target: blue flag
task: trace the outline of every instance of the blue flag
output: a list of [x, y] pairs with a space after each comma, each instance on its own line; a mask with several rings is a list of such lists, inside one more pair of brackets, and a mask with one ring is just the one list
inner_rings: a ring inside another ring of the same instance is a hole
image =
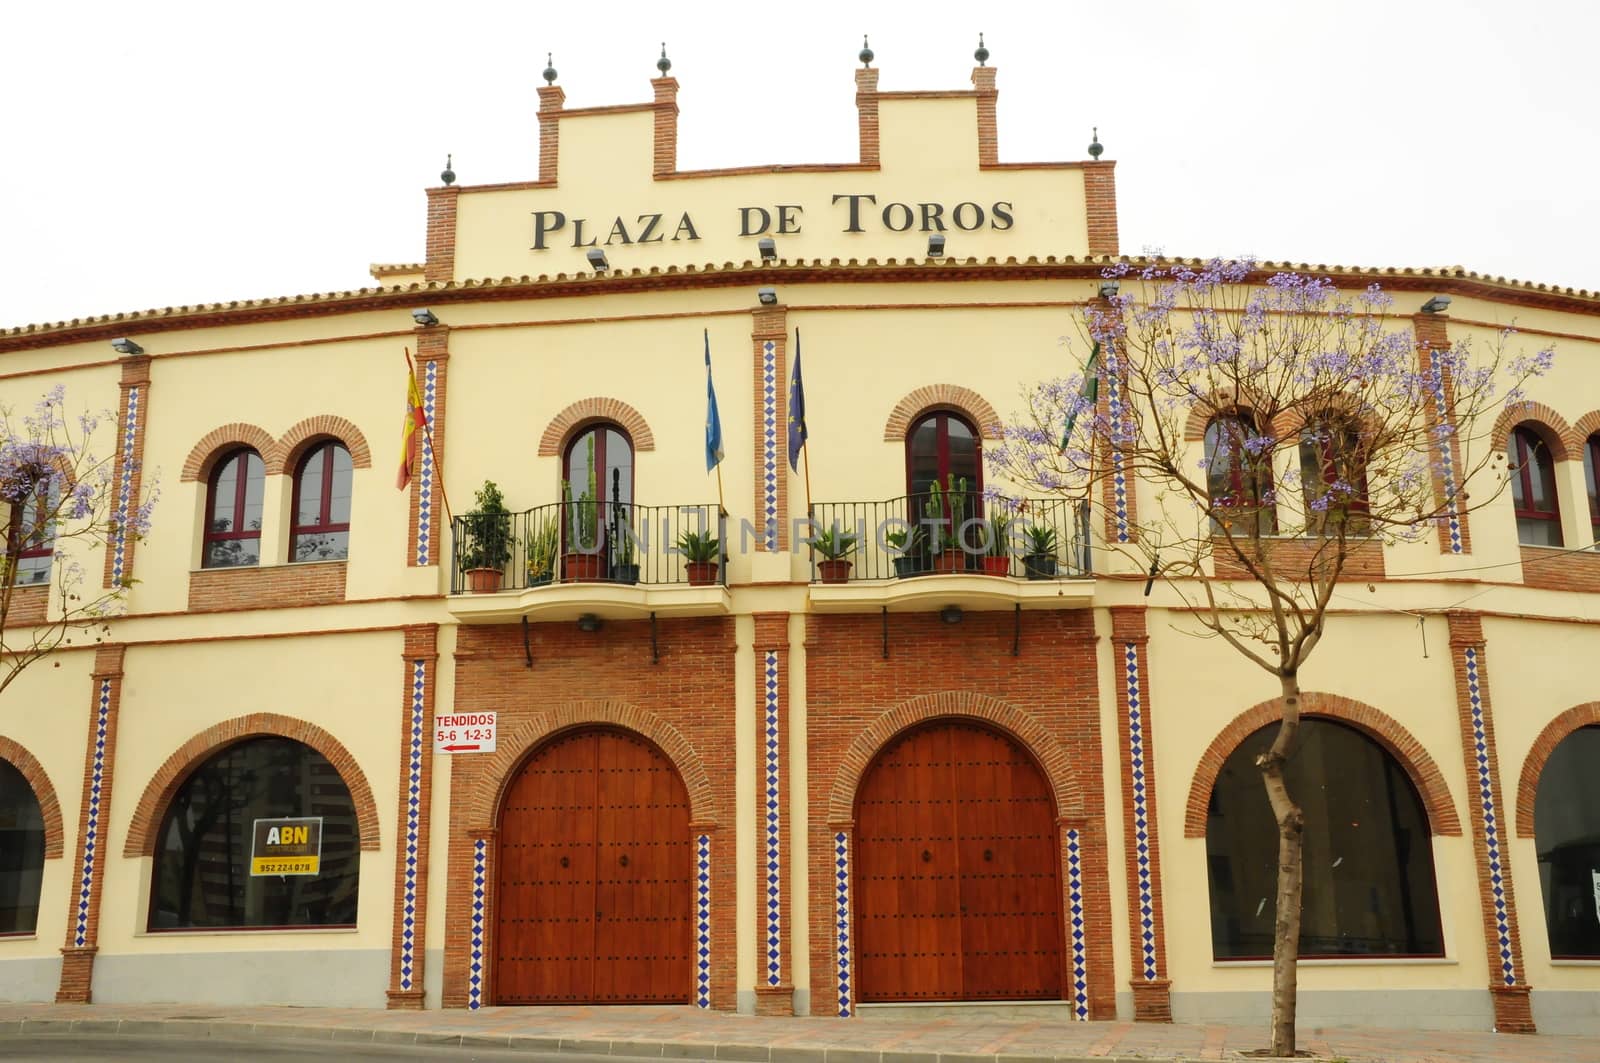
[[805, 445], [808, 437], [805, 415], [805, 403], [801, 367], [800, 335], [797, 327], [795, 333], [796, 339], [794, 361], [789, 396], [788, 421], [788, 443], [789, 463], [795, 472], [799, 472], [798, 463], [800, 451]]
[[719, 413], [712, 378], [709, 348], [709, 332], [705, 329], [705, 360], [707, 379], [707, 406], [705, 436], [706, 469], [708, 473], [718, 465], [725, 455]]

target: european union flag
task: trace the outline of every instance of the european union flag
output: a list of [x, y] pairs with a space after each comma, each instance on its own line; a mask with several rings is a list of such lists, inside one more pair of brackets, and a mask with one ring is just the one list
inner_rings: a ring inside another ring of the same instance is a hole
[[789, 394], [788, 421], [788, 449], [790, 466], [795, 472], [799, 472], [798, 463], [800, 451], [805, 445], [808, 436], [805, 415], [805, 403], [801, 367], [800, 335], [797, 327], [795, 333], [796, 339], [793, 368]]
[[707, 409], [705, 434], [706, 456], [706, 468], [708, 473], [718, 465], [725, 455], [719, 413], [712, 378], [709, 348], [709, 332], [705, 329], [705, 360], [707, 379]]

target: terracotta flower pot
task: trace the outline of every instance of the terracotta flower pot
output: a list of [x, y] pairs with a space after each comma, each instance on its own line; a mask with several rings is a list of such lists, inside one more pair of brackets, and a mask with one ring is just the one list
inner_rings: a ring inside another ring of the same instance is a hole
[[686, 570], [689, 584], [693, 586], [705, 586], [714, 584], [717, 579], [718, 562], [694, 562], [686, 562]]
[[503, 576], [501, 570], [490, 568], [473, 568], [465, 572], [469, 589], [472, 593], [492, 593], [500, 590]]
[[983, 561], [983, 569], [986, 575], [1004, 577], [1009, 575], [1011, 559], [1007, 556], [984, 556]]
[[933, 558], [933, 572], [940, 574], [962, 573], [966, 571], [966, 555], [959, 549], [947, 549]]
[[605, 561], [603, 555], [596, 553], [568, 552], [563, 557], [563, 565], [564, 579], [569, 582], [582, 581], [601, 581], [605, 573]]
[[822, 584], [842, 584], [848, 580], [852, 562], [848, 560], [836, 559], [832, 560], [822, 560], [817, 562]]

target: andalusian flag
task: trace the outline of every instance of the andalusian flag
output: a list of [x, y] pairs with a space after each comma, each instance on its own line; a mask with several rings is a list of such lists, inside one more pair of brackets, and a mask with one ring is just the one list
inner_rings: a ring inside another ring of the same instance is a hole
[[[1100, 351], [1100, 345], [1097, 340], [1094, 345], [1089, 359], [1084, 368], [1084, 379], [1080, 392], [1078, 407], [1085, 409], [1091, 409], [1097, 401], [1098, 389], [1098, 377], [1097, 373]], [[1059, 449], [1063, 453], [1068, 449], [1070, 438], [1079, 412], [1075, 410], [1068, 413]]]
[[403, 489], [408, 487], [413, 474], [419, 463], [420, 449], [422, 438], [426, 430], [426, 415], [409, 349], [406, 349], [408, 394], [402, 432], [402, 456], [396, 479], [396, 488]]
[[713, 384], [709, 348], [709, 332], [705, 329], [705, 362], [707, 378], [707, 408], [705, 434], [706, 468], [708, 473], [719, 464], [725, 455], [718, 407]]
[[795, 472], [799, 471], [798, 463], [800, 451], [805, 445], [808, 437], [801, 367], [800, 335], [797, 327], [795, 333], [796, 344], [788, 407], [788, 449], [790, 466]]

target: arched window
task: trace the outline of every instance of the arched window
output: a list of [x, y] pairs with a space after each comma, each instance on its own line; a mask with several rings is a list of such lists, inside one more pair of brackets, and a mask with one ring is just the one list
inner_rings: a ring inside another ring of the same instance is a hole
[[[1350, 726], [1323, 719], [1304, 718], [1284, 772], [1289, 793], [1305, 812], [1301, 956], [1435, 956], [1444, 954], [1429, 827], [1422, 801], [1399, 762], [1375, 741]], [[1279, 727], [1275, 722], [1246, 738], [1225, 761], [1211, 794], [1206, 833], [1214, 957], [1218, 959], [1260, 959], [1272, 955], [1276, 897], [1278, 832], [1255, 759], [1270, 747]]]
[[44, 825], [40, 804], [30, 785], [18, 769], [7, 761], [0, 759], [0, 935], [35, 933], [36, 927], [44, 859]]
[[241, 448], [231, 452], [218, 461], [209, 479], [202, 567], [229, 567], [257, 565], [260, 559], [260, 540], [264, 486], [264, 467], [261, 457], [253, 449]]
[[1308, 533], [1330, 532], [1342, 523], [1350, 532], [1365, 533], [1370, 526], [1367, 468], [1370, 457], [1357, 429], [1347, 420], [1327, 420], [1317, 424], [1309, 424], [1301, 430], [1299, 453], [1302, 487]]
[[1275, 534], [1276, 528], [1272, 451], [1258, 432], [1252, 415], [1244, 411], [1214, 417], [1205, 431], [1204, 448], [1213, 534], [1223, 534], [1226, 530], [1243, 537]]
[[1587, 726], [1570, 733], [1551, 753], [1540, 775], [1535, 800], [1536, 843], [1546, 924], [1552, 959], [1600, 959], [1600, 816], [1600, 726]]
[[[963, 523], [982, 516], [982, 466], [980, 437], [970, 422], [958, 413], [933, 410], [913, 422], [906, 436], [908, 509], [907, 519], [922, 526], [937, 551], [958, 569], [977, 564], [982, 550], [972, 553], [976, 541], [969, 537], [965, 542], [968, 553], [958, 552], [957, 534]], [[935, 503], [935, 484], [941, 497]]]
[[1592, 536], [1596, 544], [1600, 547], [1600, 433], [1595, 433], [1587, 439], [1584, 449], [1584, 468], [1591, 520]]
[[25, 585], [49, 583], [52, 568], [55, 533], [55, 518], [60, 510], [60, 478], [52, 476], [37, 481], [24, 498], [13, 502], [6, 538], [6, 552], [15, 559], [15, 582]]
[[[351, 794], [333, 765], [312, 748], [286, 737], [257, 737], [231, 745], [202, 763], [178, 788], [164, 816], [156, 841], [149, 929], [333, 926], [356, 924], [359, 866], [359, 830]], [[312, 820], [320, 836], [315, 859], [295, 857], [296, 870], [283, 873], [282, 865], [259, 862], [268, 851], [281, 858], [282, 846], [269, 850], [272, 820]]]
[[352, 461], [348, 449], [338, 441], [329, 440], [314, 447], [302, 458], [295, 472], [293, 505], [294, 523], [291, 527], [290, 561], [340, 560], [348, 557], [352, 472]]
[[1550, 449], [1538, 432], [1524, 423], [1513, 430], [1508, 449], [1510, 482], [1519, 540], [1521, 544], [1559, 547], [1563, 545], [1557, 490], [1554, 477], [1554, 467]]
[[[602, 540], [602, 530], [630, 521], [633, 502], [633, 446], [627, 434], [616, 424], [597, 423], [579, 432], [569, 442], [563, 458], [563, 481], [569, 488], [574, 505], [567, 516], [564, 549], [594, 552]], [[585, 505], [586, 498], [594, 505]]]

